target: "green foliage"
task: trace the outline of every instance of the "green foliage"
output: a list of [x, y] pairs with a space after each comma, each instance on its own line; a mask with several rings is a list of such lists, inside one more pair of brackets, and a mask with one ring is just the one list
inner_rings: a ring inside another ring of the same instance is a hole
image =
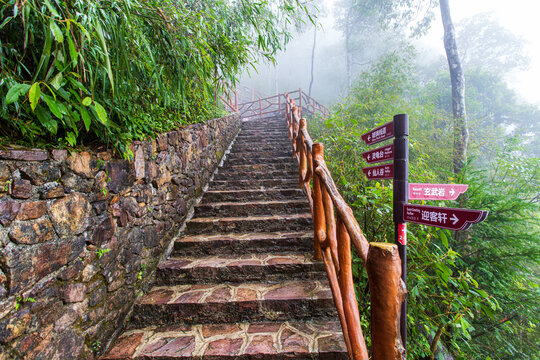
[[30, 302], [34, 302], [36, 301], [35, 298], [29, 297], [17, 296], [16, 299], [15, 306], [15, 310], [17, 310], [25, 303]]
[[197, 122], [219, 114], [214, 107], [214, 91], [222, 87], [221, 80], [234, 83], [239, 69], [263, 56], [270, 59], [289, 39], [288, 27], [295, 24], [305, 9], [297, 0], [284, 0], [277, 3], [228, 2], [224, 0], [212, 1], [155, 1], [129, 0], [89, 1], [31, 0], [27, 1], [4, 0], [0, 9], [0, 64], [1, 68], [0, 95], [2, 106], [0, 113], [0, 136], [11, 142], [16, 141], [29, 144], [46, 143], [55, 146], [73, 146], [97, 141], [113, 146], [126, 156], [130, 154], [128, 144], [133, 140], [186, 123]]
[[[472, 161], [459, 179], [453, 179], [451, 163], [452, 149], [451, 115], [441, 107], [441, 93], [433, 90], [439, 84], [419, 82], [415, 77], [416, 71], [411, 65], [414, 56], [411, 51], [408, 56], [389, 54], [362, 74], [348, 96], [327, 121], [315, 120], [308, 125], [312, 136], [325, 144], [325, 156], [337, 185], [353, 211], [368, 240], [393, 242], [392, 201], [392, 181], [367, 181], [360, 168], [367, 166], [360, 154], [369, 149], [360, 138], [365, 131], [389, 121], [398, 113], [408, 113], [410, 118], [410, 182], [469, 183], [469, 190], [459, 202], [434, 202], [433, 205], [484, 209], [491, 210], [486, 223], [476, 225], [459, 240], [450, 231], [413, 224], [409, 224], [408, 269], [409, 336], [408, 357], [415, 359], [430, 358], [434, 341], [440, 334], [439, 342], [457, 359], [478, 359], [537, 358], [538, 348], [533, 339], [538, 338], [538, 243], [538, 158], [523, 158], [524, 149], [520, 149], [513, 139], [483, 171], [472, 166], [483, 162]], [[354, 259], [354, 273], [364, 329], [369, 325], [369, 293], [365, 274], [359, 259]], [[478, 141], [477, 132], [473, 132], [472, 142]], [[445, 350], [440, 346], [436, 351], [440, 356]]]

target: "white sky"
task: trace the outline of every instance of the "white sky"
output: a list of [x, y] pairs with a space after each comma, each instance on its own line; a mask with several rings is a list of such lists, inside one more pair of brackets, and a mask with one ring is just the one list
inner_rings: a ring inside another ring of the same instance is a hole
[[[531, 62], [528, 70], [514, 73], [506, 77], [510, 87], [514, 88], [519, 95], [528, 101], [540, 105], [540, 21], [538, 17], [540, 13], [540, 0], [450, 0], [450, 6], [454, 24], [464, 18], [469, 18], [476, 14], [486, 12], [493, 12], [495, 17], [502, 25], [513, 33], [523, 36], [529, 43], [527, 50]], [[431, 49], [436, 49], [443, 55], [444, 51], [442, 39], [443, 31], [439, 10], [436, 9], [437, 18], [432, 26], [430, 33], [423, 41], [428, 43]]]

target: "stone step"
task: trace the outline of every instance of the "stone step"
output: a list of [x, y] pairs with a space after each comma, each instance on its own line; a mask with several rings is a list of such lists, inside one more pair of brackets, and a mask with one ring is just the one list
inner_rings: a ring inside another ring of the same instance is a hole
[[233, 254], [240, 255], [250, 253], [271, 253], [296, 252], [308, 252], [313, 250], [313, 231], [311, 230], [304, 232], [284, 232], [262, 233], [232, 233], [208, 235], [183, 236], [174, 242], [173, 256], [199, 256], [229, 254]]
[[207, 191], [204, 195], [201, 201], [201, 204], [210, 204], [216, 202], [245, 202], [253, 200], [268, 201], [286, 200], [301, 199], [306, 200], [303, 190], [292, 188], [290, 189], [274, 189], [260, 190], [256, 189], [242, 190], [219, 190]]
[[228, 157], [226, 163], [229, 163], [233, 165], [238, 165], [259, 164], [297, 164], [296, 160], [291, 156], [269, 157], [262, 157], [242, 156], [238, 154], [234, 158]]
[[310, 211], [309, 203], [305, 199], [291, 200], [250, 201], [232, 202], [218, 202], [206, 204], [199, 204], [195, 206], [194, 217], [198, 218], [205, 217], [228, 217], [233, 216], [237, 217], [246, 216], [269, 215], [289, 214], [302, 213], [306, 213]]
[[235, 254], [223, 254], [204, 257], [172, 257], [159, 265], [156, 274], [156, 285], [165, 285], [195, 284], [208, 283], [233, 283], [254, 281], [263, 282], [274, 282], [293, 279], [302, 280], [310, 280], [323, 279], [325, 276], [323, 263], [319, 261], [314, 261], [311, 253], [289, 253], [279, 254], [258, 253], [241, 255]]
[[231, 232], [240, 233], [252, 232], [301, 231], [306, 231], [310, 229], [312, 225], [312, 221], [310, 212], [305, 214], [283, 215], [261, 216], [239, 217], [215, 218], [194, 218], [187, 223], [186, 234], [190, 235], [209, 234], [227, 233]]
[[281, 359], [301, 359], [344, 360], [348, 359], [339, 321], [331, 320], [320, 320], [294, 321], [282, 322], [251, 322], [211, 324], [181, 325], [174, 325], [162, 328], [148, 327], [125, 332], [101, 359], [106, 360], [119, 360], [168, 359], [172, 360], [189, 359], [211, 360], [244, 359], [274, 360]]
[[280, 170], [287, 171], [298, 171], [298, 165], [293, 162], [282, 163], [258, 164], [245, 164], [241, 165], [234, 162], [227, 162], [217, 171], [232, 171], [236, 172], [241, 171], [276, 171]]
[[290, 146], [289, 148], [273, 150], [264, 150], [258, 151], [255, 149], [251, 148], [245, 151], [238, 151], [231, 149], [231, 152], [227, 156], [227, 161], [234, 161], [235, 159], [254, 158], [273, 158], [288, 157], [294, 159], [292, 155], [292, 149]]
[[214, 180], [245, 180], [250, 179], [254, 180], [271, 179], [295, 179], [297, 180], [299, 176], [297, 171], [283, 171], [279, 170], [273, 171], [256, 172], [248, 171], [237, 171], [221, 170], [215, 175]]
[[275, 151], [292, 151], [292, 146], [290, 142], [283, 142], [277, 143], [244, 143], [246, 142], [240, 143], [235, 143], [231, 148], [231, 152], [254, 151], [260, 152]]
[[294, 319], [306, 319], [318, 317], [334, 317], [336, 313], [334, 307], [331, 293], [327, 279], [317, 281], [285, 281], [277, 283], [262, 282], [235, 284], [204, 284], [165, 286], [156, 286], [138, 300], [135, 304], [129, 325], [131, 329], [143, 326], [154, 325], [159, 326], [177, 324], [217, 323], [228, 322], [233, 323], [247, 321], [253, 322], [268, 321], [282, 321]]
[[241, 130], [237, 138], [254, 137], [260, 137], [283, 138], [289, 138], [288, 135], [289, 133], [287, 129], [278, 129], [274, 130], [262, 129], [256, 130], [258, 129], [252, 129], [250, 130]]
[[245, 133], [245, 134], [241, 132], [236, 138], [236, 142], [245, 141], [259, 142], [262, 141], [268, 142], [273, 141], [291, 141], [289, 138], [287, 133], [276, 133], [270, 134], [261, 132], [260, 136], [255, 133]]
[[257, 180], [215, 180], [209, 185], [209, 190], [236, 190], [249, 189], [253, 190], [260, 189], [293, 188], [298, 187], [298, 179], [270, 179], [262, 180]]

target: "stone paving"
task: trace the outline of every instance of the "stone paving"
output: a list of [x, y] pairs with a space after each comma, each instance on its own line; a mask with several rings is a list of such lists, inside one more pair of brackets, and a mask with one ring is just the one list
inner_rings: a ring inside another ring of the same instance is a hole
[[158, 265], [154, 286], [137, 301], [126, 330], [112, 345], [102, 359], [202, 359], [347, 359], [346, 349], [323, 264], [313, 260], [312, 220], [305, 195], [298, 188], [297, 166], [292, 157], [283, 116], [245, 122], [227, 159], [216, 175], [187, 225], [184, 235], [175, 241], [172, 257]]

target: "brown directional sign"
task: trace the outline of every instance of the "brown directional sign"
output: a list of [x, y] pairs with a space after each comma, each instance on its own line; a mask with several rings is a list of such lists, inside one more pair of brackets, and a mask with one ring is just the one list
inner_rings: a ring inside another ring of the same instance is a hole
[[394, 172], [394, 168], [393, 164], [384, 164], [382, 165], [364, 168], [362, 170], [367, 177], [367, 178], [371, 180], [382, 179], [389, 179], [393, 178]]
[[467, 230], [471, 225], [484, 221], [488, 215], [488, 211], [450, 208], [408, 204], [404, 204], [404, 221], [409, 222], [432, 226], [454, 230]]
[[386, 146], [380, 147], [376, 149], [364, 152], [362, 155], [365, 160], [369, 163], [375, 163], [388, 160], [393, 159], [394, 155], [394, 146], [395, 145], [391, 144]]
[[378, 127], [366, 133], [361, 136], [362, 140], [368, 145], [374, 144], [393, 137], [394, 135], [394, 123], [393, 121]]

